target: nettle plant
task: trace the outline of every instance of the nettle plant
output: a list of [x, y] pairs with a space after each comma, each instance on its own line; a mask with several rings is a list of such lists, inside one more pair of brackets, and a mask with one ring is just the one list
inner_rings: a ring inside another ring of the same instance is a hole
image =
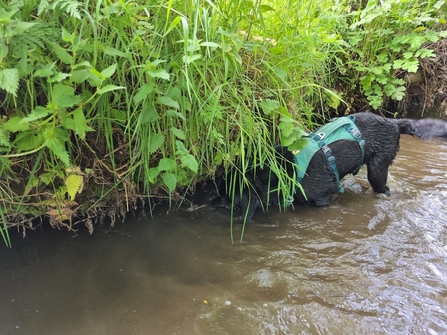
[[418, 71], [422, 59], [435, 56], [434, 51], [424, 47], [431, 42], [436, 42], [443, 37], [447, 37], [447, 31], [441, 31], [435, 28], [446, 23], [445, 18], [439, 16], [446, 4], [446, 0], [441, 0], [430, 5], [417, 2], [409, 2], [402, 0], [390, 0], [382, 2], [370, 0], [364, 10], [352, 14], [355, 22], [350, 25], [350, 30], [343, 39], [350, 51], [346, 62], [346, 66], [355, 70], [355, 84], [359, 83], [362, 91], [369, 101], [370, 105], [374, 108], [380, 107], [386, 96], [396, 100], [401, 100], [405, 95], [405, 80], [398, 78], [398, 74], [406, 71], [414, 73]]
[[[99, 71], [80, 55], [91, 50], [91, 46], [77, 32], [70, 33], [64, 27], [58, 28], [38, 19], [30, 22], [22, 21], [21, 17], [25, 16], [26, 8], [21, 11], [12, 8], [8, 10], [0, 9], [0, 96], [1, 100], [0, 111], [3, 115], [0, 125], [0, 174], [14, 176], [12, 165], [21, 164], [23, 169], [31, 173], [25, 187], [24, 196], [29, 195], [32, 190], [44, 189], [47, 185], [53, 190], [51, 198], [38, 205], [48, 209], [46, 213], [58, 221], [70, 218], [71, 212], [70, 206], [74, 204], [75, 195], [82, 191], [84, 174], [89, 173], [88, 169], [82, 170], [72, 158], [74, 150], [73, 136], [83, 142], [87, 132], [94, 131], [89, 125], [88, 114], [98, 102], [102, 95], [112, 91], [125, 89], [124, 87], [108, 84], [116, 71], [117, 63]], [[26, 163], [31, 155], [35, 159], [30, 172]], [[43, 6], [36, 15], [42, 14]], [[65, 9], [73, 12], [73, 7]], [[4, 212], [8, 214], [8, 209], [3, 208]]]

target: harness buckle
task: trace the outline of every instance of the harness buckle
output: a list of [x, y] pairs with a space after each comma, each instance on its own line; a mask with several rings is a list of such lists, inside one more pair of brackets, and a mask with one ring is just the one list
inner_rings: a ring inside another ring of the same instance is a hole
[[325, 143], [322, 147], [321, 145], [321, 150], [323, 151], [327, 158], [332, 157], [332, 152], [330, 148]]

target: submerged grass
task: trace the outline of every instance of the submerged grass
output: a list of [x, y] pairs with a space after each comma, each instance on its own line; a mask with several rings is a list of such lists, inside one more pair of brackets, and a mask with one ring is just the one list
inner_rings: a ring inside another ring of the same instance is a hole
[[[216, 177], [218, 169], [237, 171], [235, 178], [244, 178], [245, 170], [270, 164], [280, 176], [282, 189], [290, 189], [291, 182], [276, 164], [271, 148], [279, 142], [292, 148], [299, 146], [303, 128], [312, 128], [316, 112], [323, 118], [340, 107], [344, 94], [335, 83], [344, 82], [363, 93], [374, 108], [380, 106], [385, 98], [401, 98], [398, 77], [402, 71], [413, 71], [419, 59], [431, 56], [422, 43], [443, 37], [440, 27], [445, 27], [445, 1], [434, 2], [391, 0], [384, 3], [369, 1], [364, 8], [348, 0], [250, 1], [229, 0], [216, 2], [192, 0], [158, 2], [154, 1], [129, 1], [24, 0], [20, 1], [0, 1], [0, 167], [2, 180], [9, 180], [0, 187], [2, 226], [0, 232], [5, 242], [9, 244], [7, 227], [18, 225], [32, 227], [32, 218], [46, 216], [52, 225], [73, 228], [74, 221], [81, 219], [92, 232], [94, 221], [109, 215], [115, 220], [150, 197], [167, 197], [169, 201], [180, 201], [185, 192], [200, 180]], [[377, 38], [377, 31], [386, 32], [386, 38]], [[399, 32], [402, 40], [392, 39]]]

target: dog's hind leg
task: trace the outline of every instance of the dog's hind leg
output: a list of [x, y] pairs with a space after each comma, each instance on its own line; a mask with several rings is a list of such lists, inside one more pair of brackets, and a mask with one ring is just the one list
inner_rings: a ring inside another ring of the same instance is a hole
[[390, 165], [386, 165], [386, 164], [381, 166], [371, 164], [369, 165], [368, 166], [368, 171], [367, 176], [368, 174], [368, 180], [372, 187], [375, 193], [383, 193], [389, 195], [389, 188], [387, 187], [388, 167]]

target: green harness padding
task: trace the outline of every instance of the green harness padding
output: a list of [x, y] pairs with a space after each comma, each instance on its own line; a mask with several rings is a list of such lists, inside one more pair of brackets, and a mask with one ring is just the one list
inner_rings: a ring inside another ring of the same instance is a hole
[[[334, 119], [330, 122], [318, 129], [317, 131], [306, 136], [308, 142], [304, 148], [299, 151], [294, 151], [294, 159], [296, 166], [297, 182], [301, 183], [304, 177], [309, 164], [313, 156], [318, 150], [322, 150], [325, 154], [328, 160], [336, 178], [337, 185], [339, 192], [345, 191], [340, 186], [340, 181], [337, 166], [336, 168], [335, 160], [328, 145], [339, 140], [353, 140], [357, 141], [360, 147], [362, 155], [361, 161], [359, 164], [359, 169], [364, 165], [364, 148], [365, 142], [362, 138], [360, 132], [355, 124], [355, 116], [348, 116]], [[297, 190], [298, 186], [296, 186], [286, 202], [290, 205], [293, 200], [293, 196]]]

